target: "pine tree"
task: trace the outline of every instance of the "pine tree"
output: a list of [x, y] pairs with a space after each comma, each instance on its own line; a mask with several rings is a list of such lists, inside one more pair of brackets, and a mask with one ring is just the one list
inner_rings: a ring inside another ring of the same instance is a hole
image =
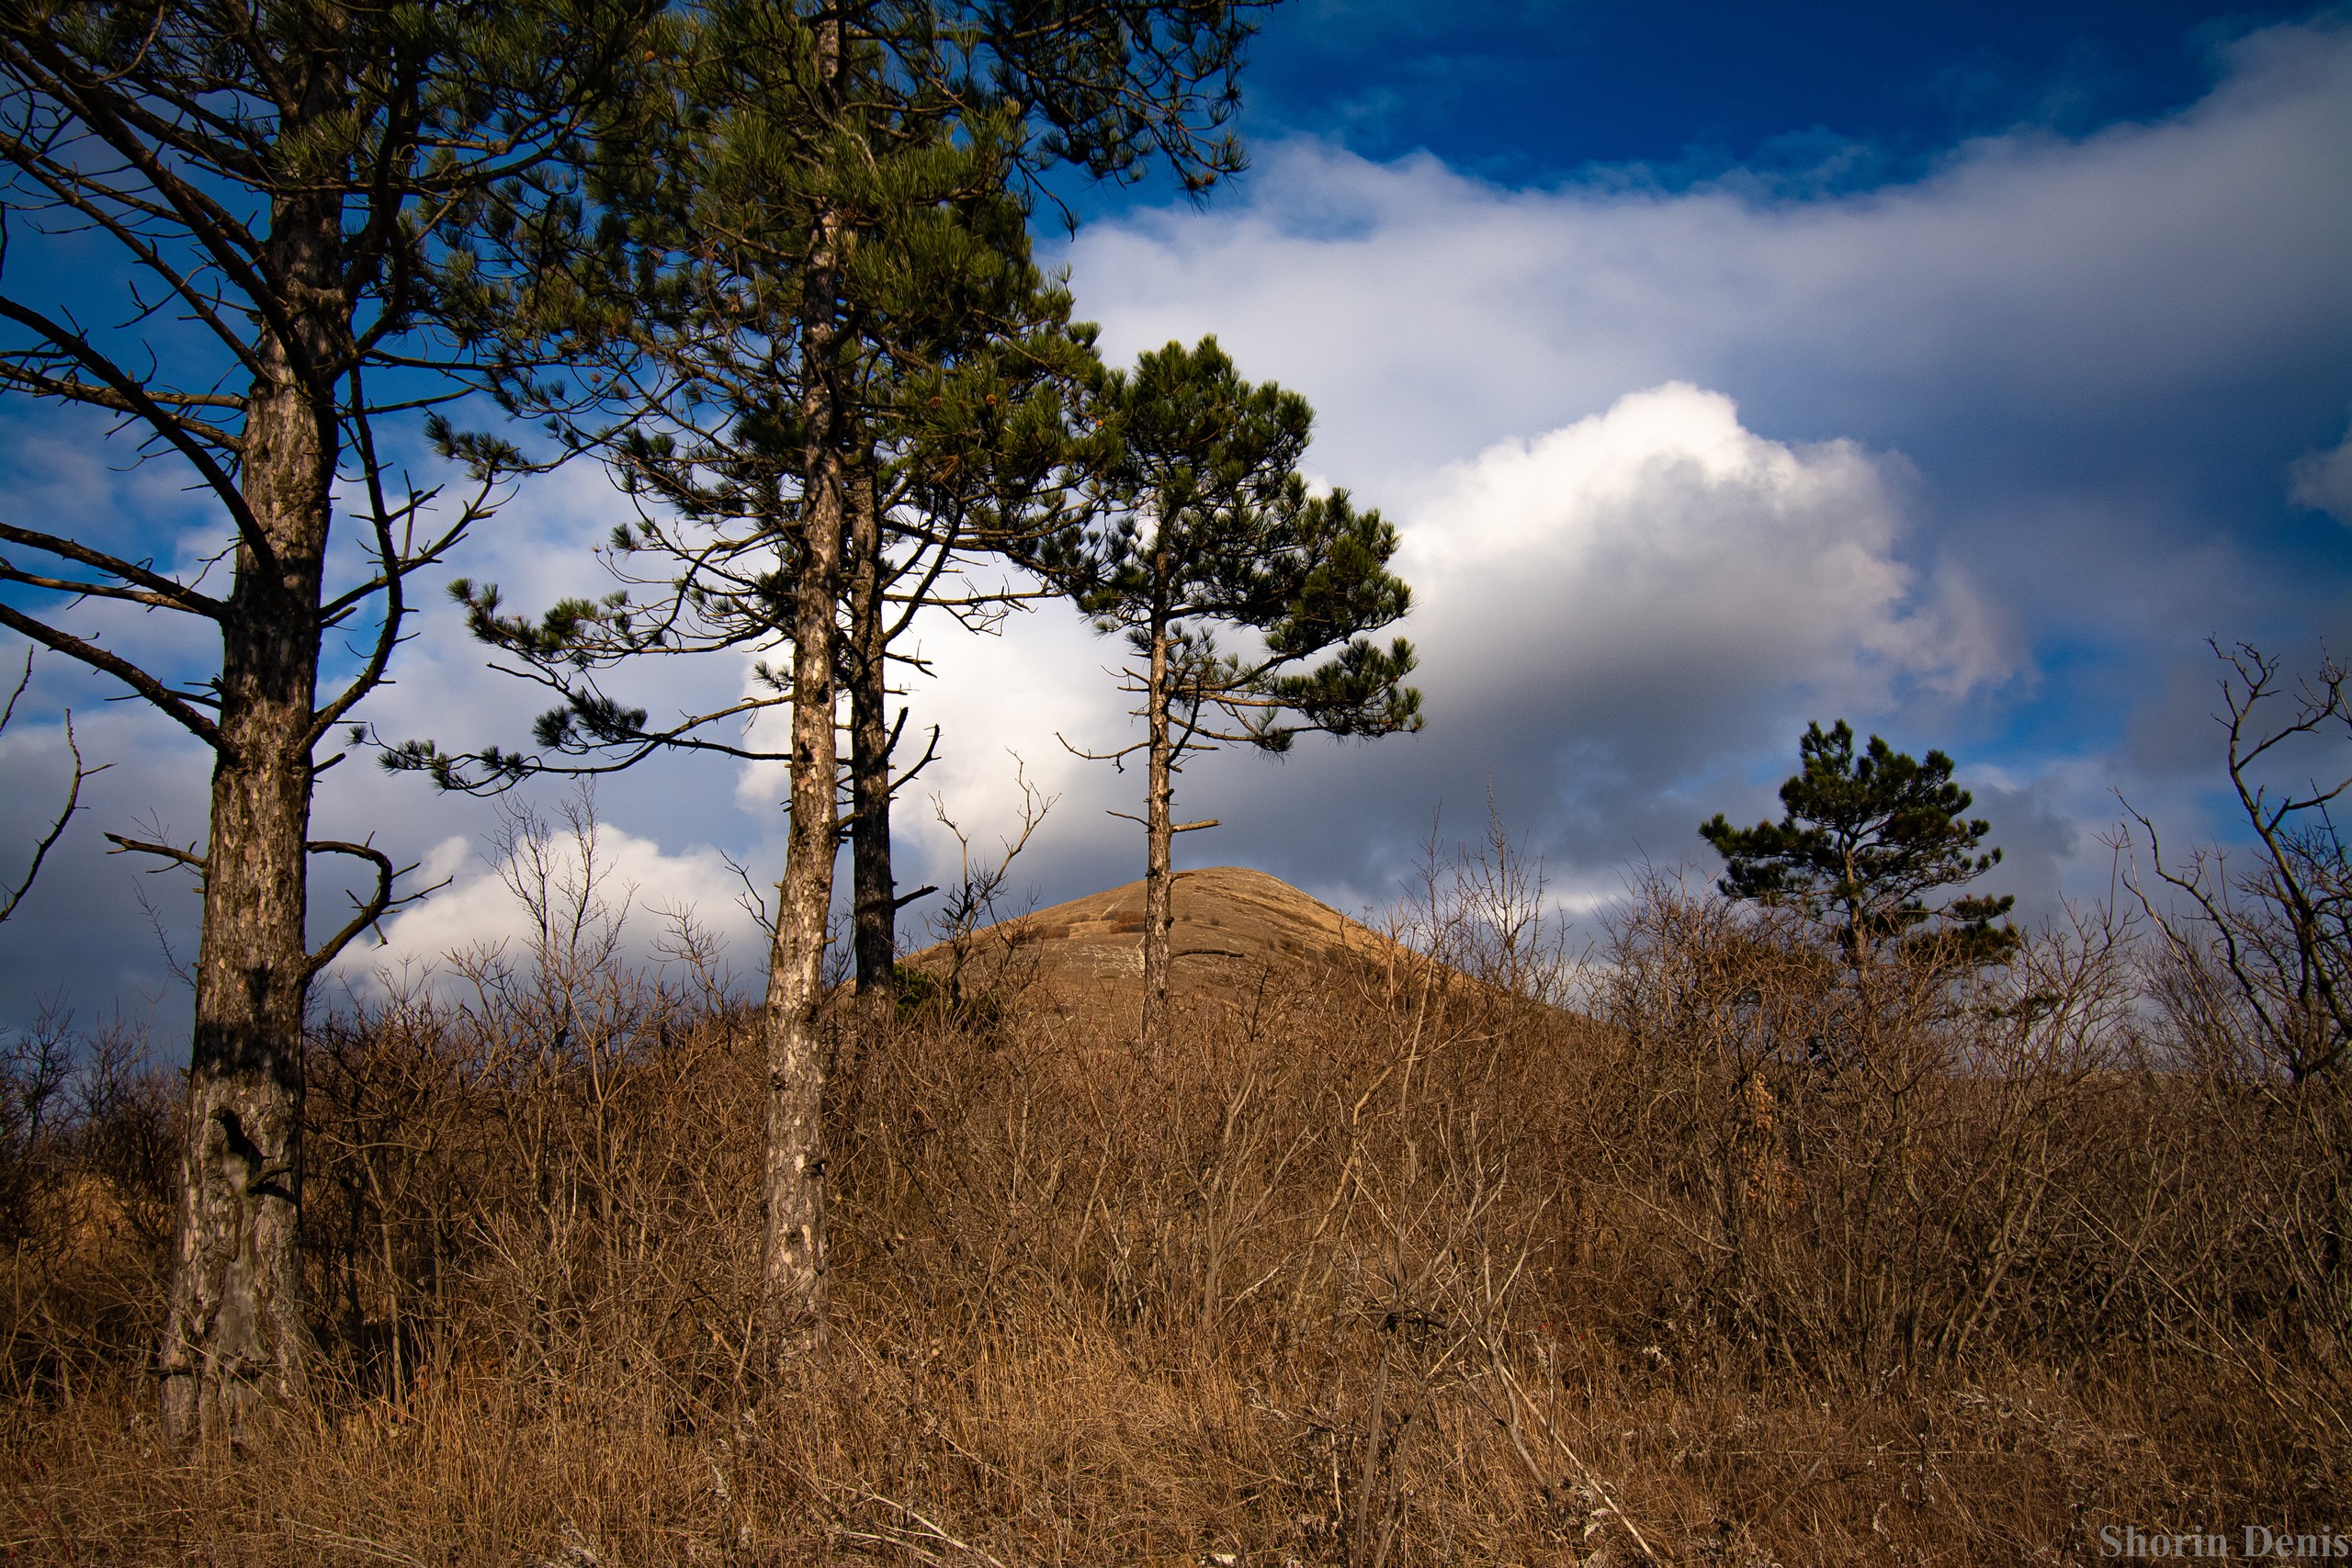
[[[819, 1343], [825, 1314], [820, 1074], [814, 1023], [841, 820], [836, 697], [852, 688], [852, 800], [863, 967], [888, 974], [890, 730], [882, 721], [889, 638], [923, 604], [987, 612], [938, 588], [957, 554], [1001, 547], [1023, 527], [1024, 491], [1058, 469], [1070, 433], [1057, 387], [1091, 361], [1091, 340], [1027, 256], [1027, 192], [1056, 160], [1119, 178], [1157, 154], [1199, 186], [1238, 163], [1219, 127], [1229, 115], [1247, 6], [1138, 3], [1035, 7], [872, 5], [805, 11], [786, 0], [713, 0], [693, 13], [694, 50], [676, 126], [649, 145], [644, 175], [606, 191], [608, 254], [551, 280], [548, 292], [606, 367], [594, 397], [521, 373], [502, 387], [512, 408], [552, 414], [564, 439], [607, 454], [642, 512], [613, 542], [626, 587], [605, 602], [561, 604], [537, 621], [503, 613], [494, 589], [461, 584], [476, 630], [562, 696], [537, 730], [541, 757], [491, 751], [453, 759], [425, 741], [398, 747], [390, 758], [460, 787], [493, 787], [533, 771], [604, 771], [671, 746], [754, 755], [712, 728], [777, 702], [791, 706], [789, 837], [764, 1003], [770, 1091], [765, 1267], [771, 1318], [787, 1346]], [[744, 703], [657, 726], [597, 686], [595, 670], [646, 651], [764, 647], [790, 650]], [[589, 414], [618, 408], [623, 423], [599, 429]]]
[[[921, 455], [898, 450], [896, 410], [917, 395], [947, 406], [970, 345], [1058, 305], [1026, 256], [1025, 216], [1007, 195], [1001, 147], [986, 122], [962, 126], [932, 96], [894, 104], [870, 88], [884, 62], [876, 43], [784, 5], [712, 5], [695, 18], [685, 93], [698, 115], [666, 141], [645, 186], [607, 192], [613, 244], [564, 284], [607, 386], [626, 386], [574, 410], [567, 389], [520, 377], [506, 389], [513, 404], [549, 413], [566, 443], [604, 455], [639, 513], [606, 551], [625, 586], [602, 603], [564, 602], [536, 620], [504, 613], [495, 587], [458, 582], [475, 632], [561, 698], [537, 728], [537, 758], [492, 750], [464, 760], [411, 742], [391, 761], [432, 770], [444, 784], [494, 788], [529, 773], [605, 773], [673, 748], [789, 759], [788, 842], [776, 899], [763, 1010], [770, 1088], [764, 1265], [771, 1320], [782, 1346], [815, 1348], [826, 1320], [820, 1044], [815, 1025], [842, 820], [837, 705], [844, 684], [854, 693], [851, 832], [891, 907], [887, 867], [856, 814], [888, 799], [889, 738], [879, 715], [893, 595], [922, 601], [957, 543], [917, 525], [891, 528]], [[777, 649], [751, 696], [659, 724], [607, 694], [597, 673], [644, 653]], [[777, 705], [790, 714], [785, 750], [767, 753], [719, 727]]]
[[2016, 947], [2018, 935], [2005, 920], [2015, 897], [1965, 896], [1930, 906], [1928, 894], [1971, 883], [2000, 863], [2001, 851], [1978, 849], [1990, 823], [1963, 817], [1973, 798], [1951, 781], [1953, 762], [1939, 750], [1917, 761], [1872, 735], [1858, 758], [1851, 727], [1840, 719], [1828, 732], [1813, 723], [1800, 741], [1802, 770], [1781, 785], [1783, 820], [1736, 829], [1721, 813], [1701, 828], [1701, 834], [1727, 862], [1721, 887], [1728, 897], [1795, 908], [1828, 927], [1837, 946], [1860, 966], [1890, 943], [1972, 964], [1996, 964]]
[[[1307, 446], [1312, 415], [1304, 399], [1271, 384], [1245, 383], [1212, 337], [1190, 350], [1176, 343], [1143, 356], [1133, 372], [1104, 375], [1090, 406], [1108, 451], [1088, 483], [1090, 517], [1049, 539], [1037, 562], [1104, 634], [1124, 634], [1131, 657], [1121, 689], [1137, 696], [1144, 738], [1114, 751], [1080, 753], [1102, 761], [1146, 756], [1147, 908], [1144, 938], [1144, 1043], [1156, 1052], [1168, 1043], [1172, 835], [1218, 826], [1216, 821], [1173, 822], [1173, 781], [1189, 754], [1233, 742], [1280, 754], [1303, 732], [1372, 738], [1420, 728], [1419, 694], [1403, 683], [1416, 658], [1402, 637], [1382, 649], [1363, 635], [1398, 620], [1410, 606], [1408, 585], [1386, 570], [1397, 536], [1375, 512], [1357, 512], [1345, 491], [1312, 496], [1296, 467]], [[1250, 640], [1238, 651], [1219, 644], [1219, 627], [1239, 628]]]
[[[102, 412], [129, 427], [125, 446], [176, 467], [218, 515], [216, 537], [156, 552], [197, 566], [177, 572], [102, 539], [5, 522], [1, 625], [113, 678], [201, 741], [213, 755], [209, 835], [203, 847], [117, 841], [195, 868], [202, 886], [179, 1236], [159, 1365], [165, 1430], [175, 1439], [244, 1432], [260, 1400], [300, 1393], [311, 1353], [299, 1255], [302, 1022], [310, 981], [334, 954], [392, 906], [397, 867], [372, 845], [309, 839], [318, 745], [385, 675], [409, 615], [404, 585], [487, 513], [503, 448], [457, 441], [481, 470], [475, 493], [442, 513], [379, 457], [385, 422], [462, 392], [470, 364], [446, 352], [449, 301], [532, 262], [519, 248], [562, 244], [578, 212], [571, 174], [605, 137], [629, 135], [641, 57], [662, 50], [662, 8], [632, 0], [556, 0], [514, 10], [430, 3], [388, 8], [314, 0], [31, 0], [0, 16], [0, 164], [5, 164], [0, 391]], [[369, 880], [350, 920], [314, 950], [306, 932], [310, 856], [355, 859]], [[218, 661], [190, 667], [185, 642], [94, 616], [110, 604], [208, 621], [220, 638]], [[340, 688], [320, 692], [323, 639], [358, 632], [360, 663]], [[353, 581], [331, 582], [330, 539], [344, 510], [367, 558]], [[90, 256], [112, 253], [119, 287], [89, 278]]]

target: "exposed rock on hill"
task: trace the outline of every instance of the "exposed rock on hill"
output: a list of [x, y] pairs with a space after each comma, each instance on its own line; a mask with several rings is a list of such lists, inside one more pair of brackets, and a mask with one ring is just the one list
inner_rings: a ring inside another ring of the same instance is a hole
[[[1177, 872], [1173, 897], [1171, 990], [1181, 1003], [1247, 1003], [1273, 987], [1286, 988], [1346, 963], [1420, 962], [1391, 940], [1267, 874], [1238, 866]], [[1138, 881], [1012, 919], [978, 932], [965, 946], [966, 984], [1033, 988], [1046, 994], [1065, 1011], [1115, 1021], [1140, 1002], [1145, 886]], [[957, 954], [943, 943], [914, 954], [907, 964], [944, 981], [955, 968]]]

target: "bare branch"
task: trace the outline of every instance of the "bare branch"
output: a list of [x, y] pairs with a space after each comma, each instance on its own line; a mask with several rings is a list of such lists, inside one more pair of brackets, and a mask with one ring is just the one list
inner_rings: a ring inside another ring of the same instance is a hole
[[101, 381], [138, 416], [181, 452], [230, 513], [241, 538], [272, 574], [277, 570], [276, 551], [232, 478], [204, 445], [182, 427], [182, 423], [156, 403], [142, 384], [93, 345], [84, 334], [5, 296], [0, 296], [0, 316], [39, 333]]
[[172, 863], [187, 865], [202, 874], [209, 872], [209, 857], [191, 849], [183, 849], [161, 842], [134, 840], [107, 831], [104, 836], [118, 847], [108, 853], [131, 852], [148, 854]]
[[[63, 723], [66, 742], [75, 768], [63, 807], [38, 843], [24, 875], [0, 904], [0, 922], [4, 922], [15, 913], [35, 882], [48, 855], [78, 809], [81, 786], [88, 778], [112, 765], [85, 766], [73, 728], [71, 710], [66, 711]], [[28, 687], [32, 666], [32, 652], [28, 649], [24, 671], [0, 716], [0, 730], [5, 730], [14, 716], [18, 700]]]
[[113, 653], [49, 626], [4, 604], [0, 604], [0, 624], [32, 640], [116, 677], [208, 744], [217, 749], [222, 741], [217, 726], [194, 707], [187, 697], [169, 689], [145, 671]]
[[352, 919], [306, 960], [305, 978], [314, 975], [339, 955], [358, 934], [375, 926], [388, 912], [421, 900], [449, 884], [450, 878], [395, 898], [392, 889], [397, 878], [417, 869], [416, 863], [396, 868], [390, 857], [371, 845], [343, 840], [312, 840], [306, 842], [305, 851], [316, 854], [336, 854], [357, 858], [368, 863], [376, 873], [376, 886], [366, 898], [350, 895], [356, 912]]
[[[2186, 985], [2226, 984], [2267, 1070], [2283, 1069], [2293, 1083], [2332, 1072], [2352, 1054], [2352, 865], [2327, 808], [2352, 785], [2352, 777], [2275, 794], [2255, 771], [2290, 742], [2340, 731], [2352, 739], [2352, 707], [2346, 699], [2346, 671], [2324, 653], [2317, 674], [2298, 685], [2290, 712], [2273, 722], [2267, 717], [2269, 704], [2280, 695], [2281, 661], [2247, 643], [2224, 650], [2217, 642], [2212, 649], [2226, 669], [2222, 683], [2227, 775], [2256, 843], [2256, 865], [2233, 876], [2222, 852], [2199, 847], [2184, 864], [2167, 862], [2157, 829], [2144, 814], [2124, 802], [2132, 827], [2125, 885], [2152, 919]], [[2192, 911], [2186, 924], [2158, 905], [2139, 879], [2135, 845], [2145, 836], [2152, 870]]]

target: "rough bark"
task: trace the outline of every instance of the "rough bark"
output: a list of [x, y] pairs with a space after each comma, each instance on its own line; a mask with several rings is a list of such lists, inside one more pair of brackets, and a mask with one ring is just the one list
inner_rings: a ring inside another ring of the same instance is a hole
[[[817, 1017], [822, 995], [823, 960], [838, 843], [835, 610], [841, 586], [846, 474], [840, 446], [846, 428], [837, 288], [842, 224], [830, 213], [815, 223], [808, 266], [801, 344], [804, 453], [793, 630], [790, 824], [763, 1014], [769, 1077], [763, 1277], [764, 1303], [780, 1354], [788, 1361], [822, 1353], [828, 1296], [824, 1232], [827, 1171], [821, 1117], [823, 1063]], [[819, 26], [819, 80], [829, 95], [838, 90], [841, 27], [828, 21]]]
[[[320, 594], [338, 439], [333, 387], [317, 369], [336, 349], [330, 326], [307, 314], [301, 342], [266, 338], [247, 411], [241, 490], [267, 547], [238, 545], [218, 687], [219, 722], [198, 959], [179, 1240], [159, 1362], [164, 1429], [175, 1443], [247, 1436], [264, 1403], [302, 1394], [311, 1351], [298, 1247], [301, 1172], [302, 1022], [311, 966], [306, 946], [306, 846], [313, 778], [311, 750], [320, 642]], [[319, 298], [333, 276], [340, 215], [317, 199], [281, 199], [273, 213], [273, 257], [290, 296]]]
[[818, 1017], [838, 835], [832, 628], [833, 594], [840, 578], [841, 516], [838, 462], [820, 453], [810, 466], [795, 620], [789, 833], [763, 1012], [769, 1077], [763, 1276], [769, 1318], [787, 1356], [821, 1348], [827, 1300], [824, 1247], [826, 1160], [821, 1122], [823, 1063]]
[[895, 883], [891, 853], [890, 734], [888, 715], [887, 653], [880, 520], [870, 465], [854, 474], [849, 497], [849, 627], [845, 670], [850, 685], [853, 875], [856, 991], [862, 1014], [888, 1014], [895, 993]]
[[1172, 783], [1168, 689], [1169, 631], [1164, 604], [1155, 605], [1151, 625], [1147, 700], [1148, 746], [1146, 916], [1143, 940], [1144, 993], [1142, 1038], [1145, 1049], [1157, 1058], [1168, 1050], [1170, 1034], [1169, 1002], [1172, 918], [1171, 823]]

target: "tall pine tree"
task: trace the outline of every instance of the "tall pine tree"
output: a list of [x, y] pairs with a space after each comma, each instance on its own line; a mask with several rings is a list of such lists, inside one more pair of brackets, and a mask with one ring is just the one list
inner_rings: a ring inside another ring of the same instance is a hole
[[[1145, 757], [1147, 853], [1143, 1033], [1147, 1050], [1168, 1044], [1173, 835], [1219, 825], [1173, 821], [1173, 784], [1189, 754], [1233, 742], [1280, 754], [1307, 731], [1369, 739], [1420, 728], [1419, 694], [1403, 683], [1416, 659], [1403, 637], [1381, 647], [1363, 635], [1399, 620], [1410, 606], [1408, 587], [1386, 570], [1397, 536], [1377, 513], [1356, 511], [1345, 491], [1312, 496], [1297, 466], [1307, 446], [1312, 412], [1299, 395], [1243, 379], [1212, 337], [1190, 350], [1176, 343], [1142, 356], [1134, 371], [1102, 376], [1089, 407], [1108, 450], [1087, 482], [1089, 519], [1050, 537], [1038, 563], [1104, 634], [1123, 636], [1130, 655], [1122, 689], [1136, 696], [1145, 735], [1125, 748], [1080, 753], [1102, 761]], [[1239, 630], [1245, 640], [1230, 647], [1219, 641], [1220, 629]]]
[[[1026, 258], [1026, 194], [1056, 160], [1116, 178], [1158, 155], [1201, 186], [1238, 162], [1225, 135], [1249, 6], [1126, 3], [1035, 7], [856, 6], [806, 12], [785, 0], [716, 0], [697, 9], [686, 109], [637, 181], [612, 189], [609, 256], [549, 284], [611, 374], [594, 398], [525, 373], [503, 389], [514, 408], [553, 412], [567, 438], [605, 450], [646, 506], [642, 521], [616, 536], [616, 556], [668, 562], [667, 575], [624, 565], [631, 586], [604, 604], [565, 603], [536, 622], [503, 613], [493, 590], [465, 586], [478, 630], [563, 694], [537, 737], [558, 768], [603, 769], [672, 745], [748, 754], [711, 727], [773, 701], [790, 704], [791, 829], [770, 958], [767, 1285], [773, 1321], [788, 1345], [814, 1346], [824, 1323], [823, 1169], [814, 1024], [840, 822], [837, 703], [845, 674], [852, 688], [853, 802], [862, 953], [870, 975], [891, 942], [887, 827], [890, 728], [880, 721], [890, 631], [935, 593], [940, 573], [987, 528], [994, 548], [1021, 530], [1024, 488], [1059, 467], [1069, 433], [1056, 387], [1089, 361], [1089, 341]], [[658, 726], [596, 687], [594, 667], [651, 649], [788, 647], [789, 661], [763, 671], [768, 691], [723, 710]], [[453, 784], [493, 784], [550, 763], [502, 752], [454, 759], [420, 741], [393, 755]], [[617, 405], [625, 423], [599, 430], [582, 413]]]
[[[215, 518], [212, 537], [128, 550], [44, 518], [0, 521], [0, 579], [15, 583], [0, 624], [111, 677], [198, 739], [213, 757], [208, 839], [201, 847], [118, 841], [194, 867], [202, 886], [178, 1239], [159, 1365], [165, 1430], [175, 1439], [248, 1431], [257, 1404], [302, 1391], [311, 1350], [299, 1256], [302, 1023], [311, 978], [392, 903], [397, 867], [373, 846], [309, 838], [319, 744], [386, 673], [407, 625], [406, 583], [486, 513], [492, 482], [441, 514], [379, 456], [393, 423], [460, 390], [472, 365], [445, 352], [452, 302], [572, 235], [576, 168], [633, 129], [642, 59], [663, 51], [662, 8], [634, 0], [561, 0], [510, 10], [432, 3], [385, 8], [318, 0], [30, 0], [0, 13], [0, 391], [94, 412], [127, 426], [123, 446], [175, 467]], [[349, 921], [312, 948], [306, 888], [311, 856], [356, 860], [370, 884]], [[187, 642], [100, 615], [109, 605], [193, 617], [218, 637], [218, 659], [189, 659]], [[350, 678], [322, 693], [322, 644], [356, 631], [363, 652]], [[353, 578], [333, 579], [330, 543], [338, 527], [356, 527], [365, 559]], [[474, 443], [469, 453], [493, 471], [502, 449]]]

